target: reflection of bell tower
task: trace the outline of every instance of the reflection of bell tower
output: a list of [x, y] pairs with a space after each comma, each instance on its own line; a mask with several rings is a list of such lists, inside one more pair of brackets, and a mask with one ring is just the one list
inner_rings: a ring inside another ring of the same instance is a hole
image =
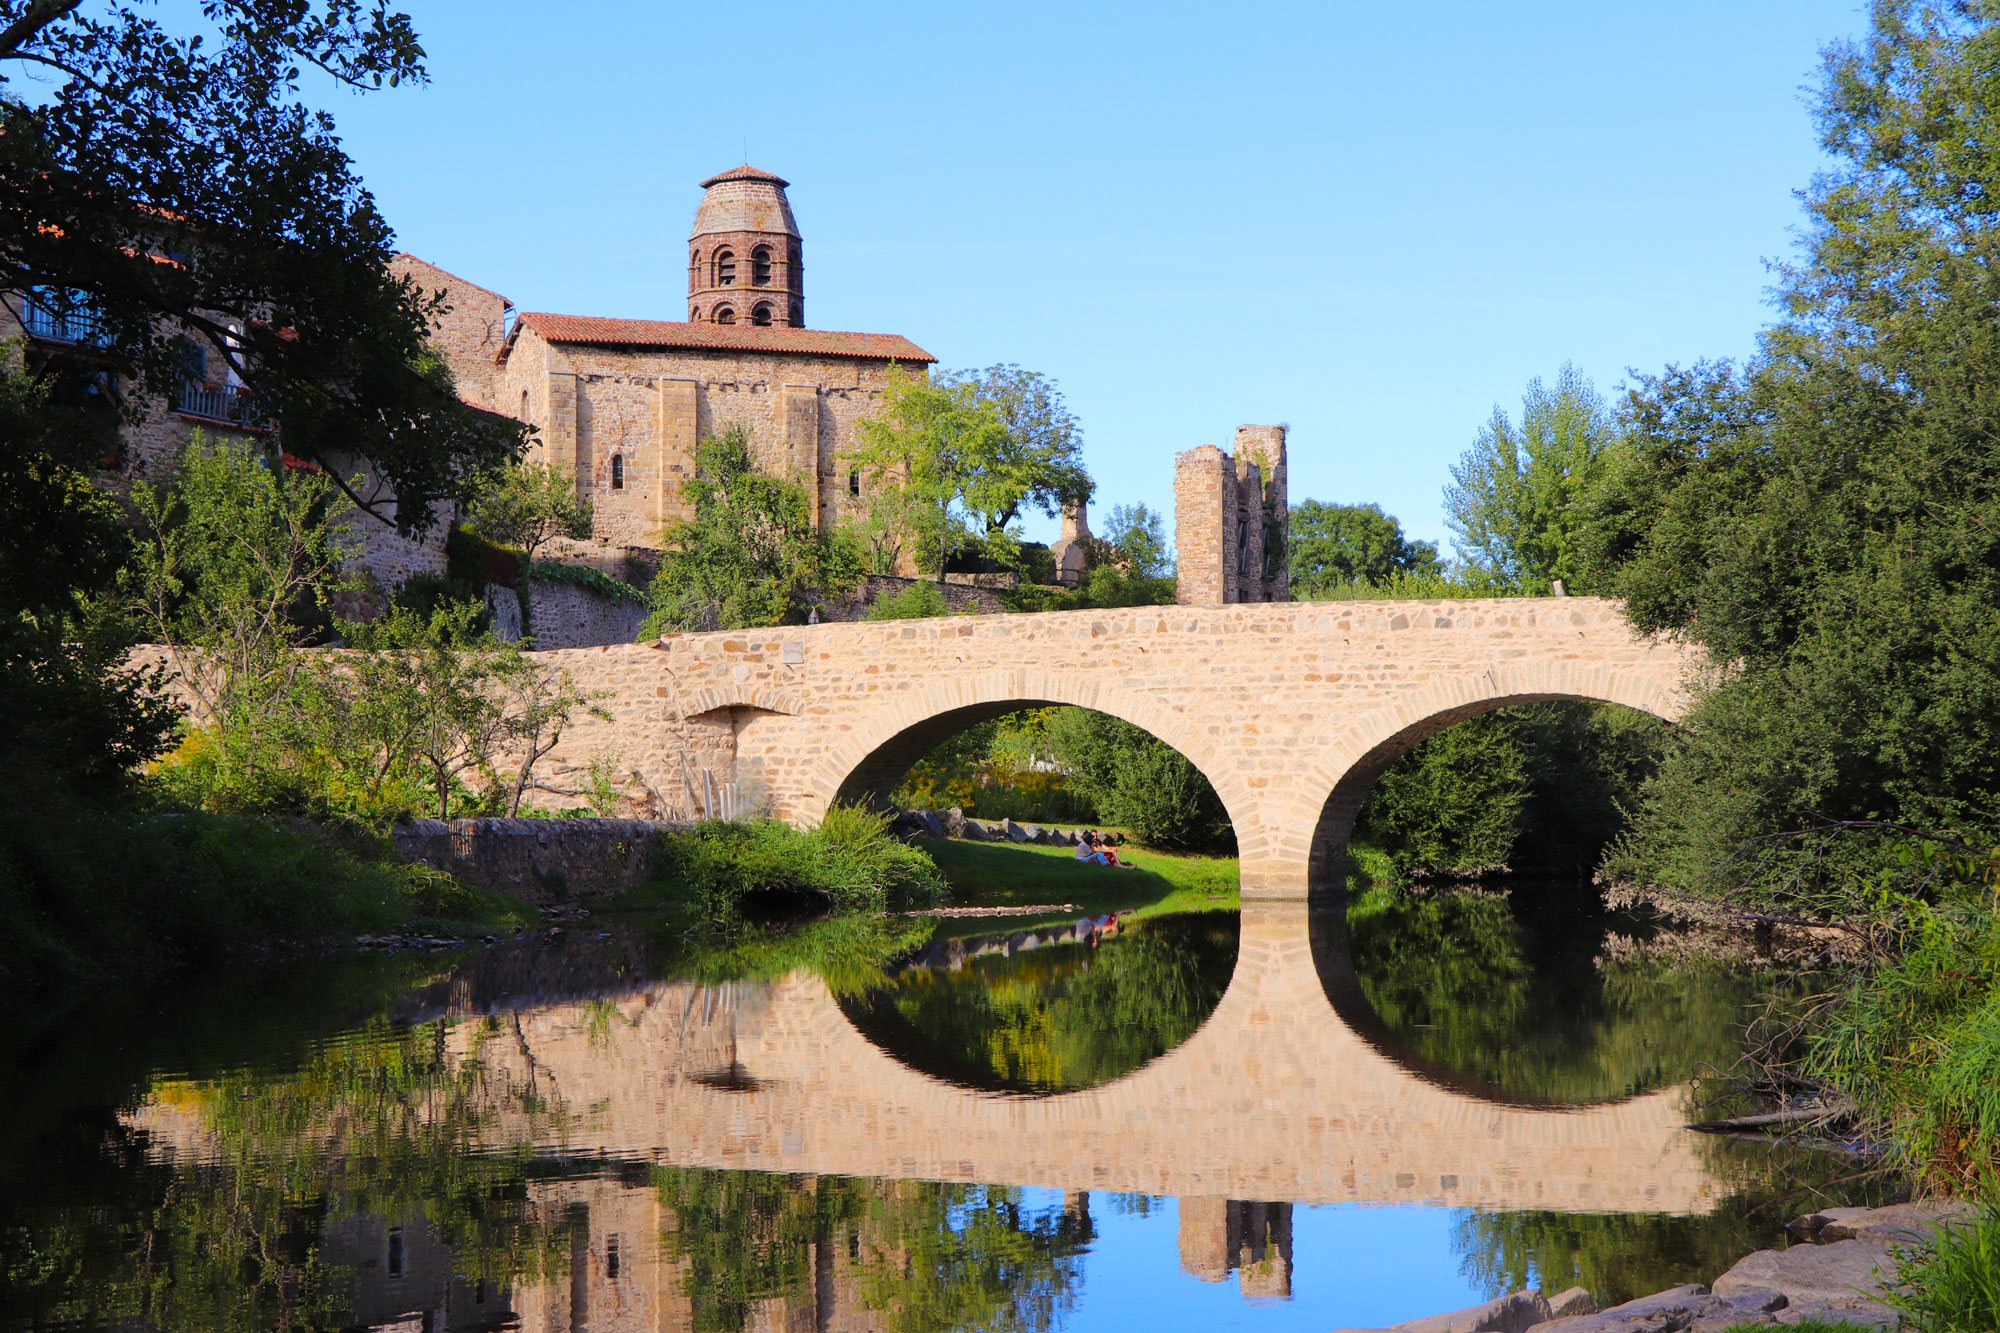
[[804, 327], [802, 242], [785, 193], [788, 181], [747, 164], [705, 179], [689, 245], [689, 321], [714, 324], [790, 327]]

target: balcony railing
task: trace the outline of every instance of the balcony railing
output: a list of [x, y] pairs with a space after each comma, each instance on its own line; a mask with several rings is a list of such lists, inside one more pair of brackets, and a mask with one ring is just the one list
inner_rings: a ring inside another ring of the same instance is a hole
[[35, 339], [91, 346], [104, 346], [109, 340], [98, 311], [86, 298], [48, 288], [35, 288], [23, 304], [23, 322], [26, 332]]
[[184, 378], [174, 392], [173, 407], [179, 413], [252, 429], [264, 429], [269, 423], [257, 409], [253, 398], [245, 388], [230, 384], [207, 384]]

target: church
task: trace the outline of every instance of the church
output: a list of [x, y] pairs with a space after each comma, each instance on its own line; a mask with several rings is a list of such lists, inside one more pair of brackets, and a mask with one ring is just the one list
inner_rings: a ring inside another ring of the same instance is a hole
[[705, 179], [688, 244], [687, 319], [651, 320], [520, 310], [504, 296], [406, 253], [393, 264], [427, 295], [444, 292], [449, 309], [434, 320], [433, 339], [466, 400], [534, 426], [539, 460], [574, 471], [580, 493], [593, 504], [593, 538], [613, 548], [658, 548], [664, 524], [685, 514], [681, 487], [692, 471], [697, 441], [737, 424], [747, 429], [758, 464], [772, 474], [790, 474], [806, 485], [816, 523], [831, 524], [858, 517], [869, 481], [848, 462], [859, 423], [878, 413], [891, 366], [922, 375], [937, 358], [898, 334], [823, 331], [806, 325], [803, 243], [781, 177], [746, 164]]

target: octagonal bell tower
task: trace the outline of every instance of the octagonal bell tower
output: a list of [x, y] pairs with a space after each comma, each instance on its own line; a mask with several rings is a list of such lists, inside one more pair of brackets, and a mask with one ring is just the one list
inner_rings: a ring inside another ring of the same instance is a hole
[[689, 244], [689, 321], [715, 324], [792, 327], [804, 327], [802, 242], [785, 193], [787, 180], [747, 164], [703, 180], [704, 197], [698, 207]]

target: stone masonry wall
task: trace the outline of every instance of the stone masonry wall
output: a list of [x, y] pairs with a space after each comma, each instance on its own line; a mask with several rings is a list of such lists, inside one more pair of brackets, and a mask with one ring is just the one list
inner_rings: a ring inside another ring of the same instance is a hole
[[[522, 330], [497, 376], [497, 402], [538, 425], [545, 460], [576, 469], [581, 491], [595, 506], [594, 537], [619, 546], [658, 547], [662, 526], [687, 514], [680, 489], [692, 472], [696, 442], [736, 425], [747, 427], [759, 468], [807, 482], [822, 522], [858, 518], [864, 500], [851, 494], [849, 457], [858, 442], [855, 427], [878, 412], [890, 363], [853, 358], [662, 349], [625, 349], [546, 343], [531, 329]], [[613, 458], [622, 459], [622, 485], [614, 487]]]
[[619, 894], [644, 882], [652, 873], [657, 835], [671, 825], [635, 819], [485, 819], [415, 820], [392, 833], [393, 848], [403, 860], [430, 865], [474, 886], [537, 903]]
[[533, 578], [528, 582], [529, 606], [528, 629], [537, 648], [548, 649], [592, 647], [633, 642], [648, 610], [643, 603], [603, 596], [583, 586]]

